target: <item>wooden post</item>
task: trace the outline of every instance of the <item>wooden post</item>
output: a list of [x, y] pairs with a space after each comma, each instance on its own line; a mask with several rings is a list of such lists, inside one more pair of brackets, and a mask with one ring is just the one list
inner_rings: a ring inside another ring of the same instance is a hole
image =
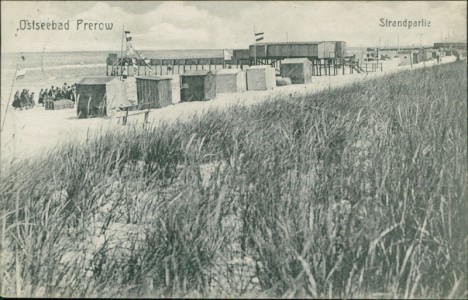
[[128, 115], [128, 110], [127, 108], [125, 115], [122, 119], [122, 123], [124, 127], [127, 123]]
[[87, 105], [87, 118], [89, 118], [89, 114], [90, 104], [92, 97], [89, 97]]
[[208, 59], [209, 65], [209, 70], [211, 70], [211, 58]]
[[174, 59], [172, 62], [172, 75], [174, 75], [175, 61]]
[[162, 75], [162, 58], [160, 61], [160, 75]]

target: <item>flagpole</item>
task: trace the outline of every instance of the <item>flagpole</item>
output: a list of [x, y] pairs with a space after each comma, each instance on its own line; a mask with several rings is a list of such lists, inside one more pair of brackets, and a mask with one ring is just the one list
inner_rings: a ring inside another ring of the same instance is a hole
[[121, 62], [120, 67], [121, 65], [120, 72], [121, 70], [120, 75], [120, 80], [122, 80], [123, 70], [123, 47], [124, 31], [124, 24], [123, 26], [122, 33], [121, 50], [121, 57], [120, 55]]
[[255, 33], [256, 35], [255, 24], [254, 26], [254, 40], [255, 38], [254, 43], [254, 65], [256, 65], [256, 37]]
[[20, 64], [17, 64], [15, 72], [14, 80], [11, 87], [8, 99], [6, 108], [5, 113], [3, 120], [2, 125], [0, 132], [3, 132], [4, 127], [7, 113], [9, 106], [13, 89], [14, 85], [16, 81], [18, 69], [18, 65]]

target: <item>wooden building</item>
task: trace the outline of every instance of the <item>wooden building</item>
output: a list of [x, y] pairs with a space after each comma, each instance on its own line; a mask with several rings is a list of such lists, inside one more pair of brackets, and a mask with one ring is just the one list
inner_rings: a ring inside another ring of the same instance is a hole
[[412, 56], [413, 65], [414, 64], [416, 64], [422, 62], [422, 53], [421, 53], [418, 51], [413, 51]]
[[346, 43], [343, 41], [318, 41], [316, 42], [264, 43], [254, 44], [249, 46], [250, 56], [253, 61], [252, 65], [264, 64], [264, 65], [268, 64], [280, 69], [281, 60], [289, 58], [308, 58], [312, 63], [312, 75], [335, 75], [338, 73], [339, 61], [340, 60], [346, 57]]
[[130, 104], [127, 100], [125, 83], [118, 78], [110, 77], [99, 77], [97, 78], [85, 78], [76, 84], [77, 104], [77, 114], [79, 118], [86, 118], [98, 116], [110, 116], [112, 112], [120, 107], [128, 106]]
[[247, 68], [246, 72], [247, 82], [247, 90], [268, 90], [272, 89], [276, 86], [275, 69], [270, 66], [254, 66]]
[[138, 104], [139, 108], [159, 108], [167, 106], [172, 104], [172, 78], [164, 77], [136, 77], [137, 96]]
[[239, 68], [243, 69], [244, 66], [250, 66], [252, 62], [250, 55], [250, 50], [248, 49], [237, 49], [233, 50], [233, 55], [231, 59], [231, 63], [232, 65], [236, 65], [237, 68]]
[[411, 50], [400, 50], [402, 51], [398, 51], [399, 61], [399, 66], [411, 65], [413, 63], [412, 58], [413, 60], [413, 51]]
[[466, 50], [467, 48], [467, 43], [461, 42], [443, 42], [441, 43], [434, 43], [434, 48], [442, 48], [449, 49], [451, 48], [462, 49]]
[[294, 58], [292, 59], [286, 59], [281, 62], [281, 68], [280, 72], [282, 77], [286, 77], [291, 79], [292, 84], [297, 84], [312, 83], [312, 64], [310, 60], [306, 58]]
[[224, 69], [216, 71], [216, 93], [229, 93], [242, 92], [246, 91], [246, 73], [240, 69]]
[[432, 51], [429, 49], [422, 49], [421, 53], [421, 57], [423, 61], [428, 61], [432, 59]]
[[181, 95], [181, 102], [200, 101], [212, 99], [216, 98], [216, 84], [215, 75], [209, 70], [192, 70], [180, 75]]
[[285, 42], [277, 43], [261, 43], [249, 46], [250, 54], [250, 58], [256, 57], [259, 59], [263, 59], [267, 58], [272, 59], [299, 58], [312, 58], [316, 59], [335, 58], [346, 56], [346, 43], [342, 41], [319, 41], [317, 42], [299, 42], [283, 43]]
[[110, 53], [106, 60], [106, 74], [112, 76], [119, 76], [124, 74], [130, 76], [172, 75], [185, 73], [190, 70], [213, 70], [225, 68], [227, 60], [230, 60], [230, 51], [223, 49], [207, 49], [202, 51], [195, 49], [188, 49], [184, 50], [158, 50], [156, 55], [145, 60], [138, 58], [134, 61], [129, 57], [118, 58], [116, 53]]

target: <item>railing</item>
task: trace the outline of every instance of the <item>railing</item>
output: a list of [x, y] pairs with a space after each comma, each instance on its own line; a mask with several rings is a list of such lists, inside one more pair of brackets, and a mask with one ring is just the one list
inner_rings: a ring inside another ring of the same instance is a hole
[[[123, 115], [116, 117], [122, 119], [122, 125], [126, 126], [129, 117], [137, 115], [144, 114], [144, 123], [148, 123], [148, 120], [149, 114], [151, 110], [151, 103], [149, 102], [145, 102], [147, 103], [142, 103], [136, 106], [131, 106], [121, 107], [121, 110], [125, 112]], [[145, 111], [134, 111], [135, 108], [140, 109], [148, 109]], [[128, 112], [132, 111], [132, 113]]]
[[362, 63], [360, 66], [364, 72], [377, 72], [380, 68], [380, 71], [383, 71], [383, 67], [382, 63]]

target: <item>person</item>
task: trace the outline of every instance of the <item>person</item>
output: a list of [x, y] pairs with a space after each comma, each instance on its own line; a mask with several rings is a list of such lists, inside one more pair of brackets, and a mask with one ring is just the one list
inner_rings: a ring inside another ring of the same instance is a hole
[[46, 88], [43, 95], [43, 99], [44, 105], [46, 101], [49, 100], [49, 89]]
[[43, 100], [44, 95], [44, 91], [42, 88], [39, 93], [38, 100], [38, 104], [43, 104], [44, 102], [44, 98]]
[[20, 109], [24, 108], [23, 107], [27, 108], [29, 101], [29, 95], [27, 90], [25, 89], [23, 89], [22, 93], [21, 91], [20, 102]]
[[62, 98], [68, 99], [67, 98], [67, 91], [68, 89], [66, 83], [65, 83], [61, 90], [62, 94]]
[[36, 93], [32, 92], [29, 97], [29, 104], [28, 104], [30, 107], [31, 108], [35, 107], [34, 94]]
[[56, 98], [55, 97], [54, 92], [54, 86], [51, 86], [50, 90], [49, 91], [48, 96], [52, 99]]
[[71, 87], [70, 96], [70, 101], [71, 99], [74, 103], [76, 100], [76, 84], [75, 84]]
[[56, 87], [55, 94], [55, 99], [54, 97], [55, 102], [57, 100], [59, 100], [63, 98], [62, 94], [61, 89], [58, 88], [60, 87]]
[[12, 104], [12, 105], [16, 111], [17, 108], [21, 108], [21, 105], [20, 92], [18, 91], [17, 90], [14, 96], [14, 100]]

